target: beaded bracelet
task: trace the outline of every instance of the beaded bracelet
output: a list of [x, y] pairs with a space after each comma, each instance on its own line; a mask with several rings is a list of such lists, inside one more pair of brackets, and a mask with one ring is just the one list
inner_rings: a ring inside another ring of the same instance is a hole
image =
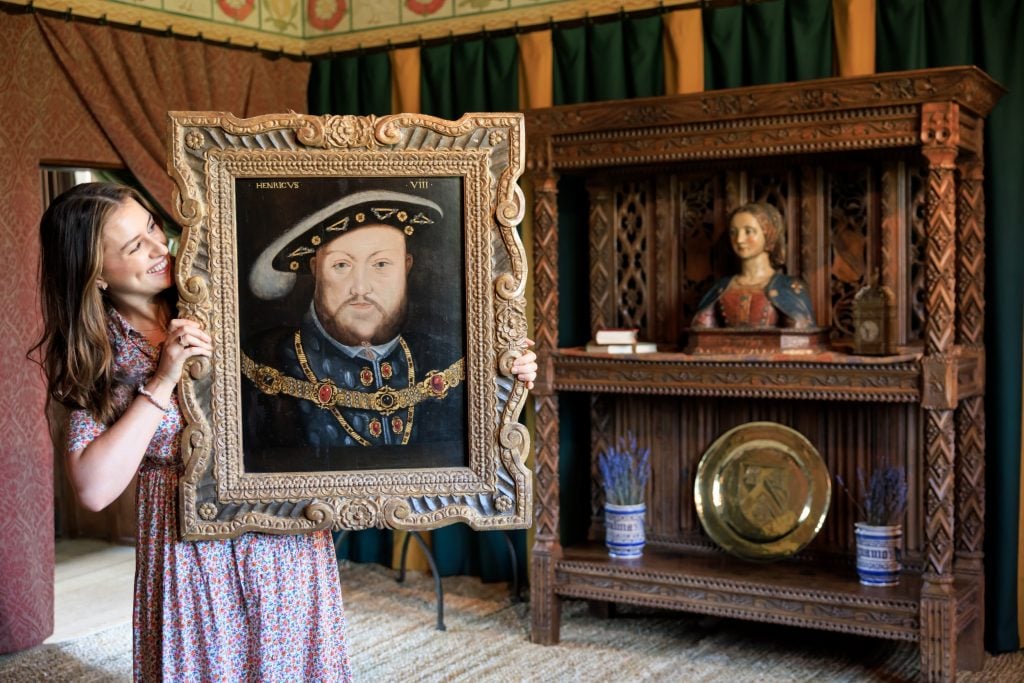
[[154, 396], [152, 393], [145, 389], [144, 385], [141, 384], [137, 386], [137, 393], [145, 398], [154, 406], [165, 412], [169, 411], [169, 406], [162, 405]]

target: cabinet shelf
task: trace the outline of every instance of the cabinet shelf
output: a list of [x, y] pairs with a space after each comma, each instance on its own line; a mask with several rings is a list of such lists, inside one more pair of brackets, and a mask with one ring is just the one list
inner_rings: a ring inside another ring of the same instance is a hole
[[739, 359], [722, 356], [703, 356], [674, 352], [662, 352], [646, 354], [596, 354], [577, 348], [562, 348], [553, 354], [555, 390], [634, 394], [719, 397], [746, 397], [914, 403], [921, 400], [921, 380], [920, 353], [878, 358], [870, 358], [832, 352], [810, 356], [793, 356], [784, 360], [770, 359]]
[[[647, 547], [642, 558], [631, 560], [611, 559], [602, 545], [592, 544], [564, 548], [563, 555], [555, 564], [555, 591], [559, 596], [654, 607], [908, 641], [919, 640], [920, 601], [923, 582], [919, 575], [907, 572], [895, 587], [870, 587], [859, 584], [853, 567], [792, 561], [765, 564], [748, 562], [720, 554], [694, 554]], [[953, 589], [959, 605], [975, 605], [977, 585], [971, 582], [956, 581]], [[960, 614], [958, 630], [968, 624], [976, 614]]]

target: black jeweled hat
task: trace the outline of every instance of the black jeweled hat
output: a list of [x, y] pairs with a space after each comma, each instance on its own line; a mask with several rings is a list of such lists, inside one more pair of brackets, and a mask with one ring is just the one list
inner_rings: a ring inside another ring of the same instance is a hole
[[406, 236], [413, 236], [419, 230], [439, 222], [443, 216], [442, 208], [432, 201], [416, 195], [394, 191], [373, 190], [352, 193], [330, 204], [301, 220], [266, 247], [253, 265], [249, 278], [250, 287], [256, 296], [264, 300], [281, 298], [293, 289], [297, 272], [309, 272], [310, 259], [320, 247], [341, 236], [363, 227], [386, 226], [401, 230]]

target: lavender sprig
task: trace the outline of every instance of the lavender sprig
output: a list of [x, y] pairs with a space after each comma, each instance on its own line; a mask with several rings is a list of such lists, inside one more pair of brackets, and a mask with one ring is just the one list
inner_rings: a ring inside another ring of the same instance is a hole
[[837, 475], [837, 481], [858, 509], [862, 521], [875, 526], [890, 526], [900, 523], [907, 506], [907, 484], [904, 469], [894, 466], [885, 466], [873, 471], [866, 483], [862, 471], [858, 470], [858, 483], [862, 496], [862, 503], [858, 503], [853, 497], [841, 476]]
[[630, 505], [643, 503], [646, 486], [650, 476], [649, 448], [639, 449], [634, 434], [628, 432], [626, 437], [619, 437], [618, 446], [609, 446], [603, 453], [599, 454], [598, 463], [604, 489], [606, 502], [615, 505]]

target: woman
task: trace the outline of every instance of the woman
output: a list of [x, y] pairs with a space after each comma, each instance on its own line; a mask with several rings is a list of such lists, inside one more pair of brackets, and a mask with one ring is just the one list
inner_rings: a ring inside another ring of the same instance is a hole
[[187, 359], [211, 355], [211, 337], [192, 321], [174, 318], [173, 266], [165, 235], [138, 194], [123, 186], [95, 183], [75, 187], [56, 198], [41, 220], [41, 275], [44, 333], [40, 343], [50, 396], [70, 409], [66, 460], [69, 477], [84, 507], [99, 511], [117, 498], [138, 472], [137, 550], [134, 614], [134, 676], [136, 680], [348, 680], [351, 676], [340, 587], [330, 534], [326, 531], [306, 536], [245, 535], [229, 541], [182, 542], [177, 540], [176, 488], [181, 467], [179, 447], [183, 423], [174, 389]]
[[781, 215], [775, 207], [765, 203], [750, 203], [739, 207], [730, 214], [729, 221], [730, 241], [741, 267], [739, 274], [721, 279], [701, 300], [692, 325], [699, 328], [718, 327], [772, 328], [779, 327], [806, 329], [814, 326], [814, 317], [806, 286], [800, 279], [791, 277], [779, 270], [785, 263], [785, 231]]
[[[186, 360], [212, 354], [211, 337], [190, 320], [174, 319], [173, 269], [165, 235], [137, 192], [123, 186], [95, 183], [74, 187], [55, 199], [41, 220], [41, 277], [44, 330], [40, 343], [50, 396], [70, 409], [66, 467], [82, 505], [98, 511], [115, 500], [138, 472], [136, 574], [134, 614], [134, 679], [251, 681], [290, 680], [338, 681], [351, 679], [341, 592], [331, 537], [327, 530], [307, 535], [246, 534], [227, 541], [182, 542], [177, 539], [177, 483], [182, 464], [179, 449], [183, 424], [175, 390]], [[512, 367], [518, 379], [532, 386], [537, 368], [535, 355], [527, 350]]]

